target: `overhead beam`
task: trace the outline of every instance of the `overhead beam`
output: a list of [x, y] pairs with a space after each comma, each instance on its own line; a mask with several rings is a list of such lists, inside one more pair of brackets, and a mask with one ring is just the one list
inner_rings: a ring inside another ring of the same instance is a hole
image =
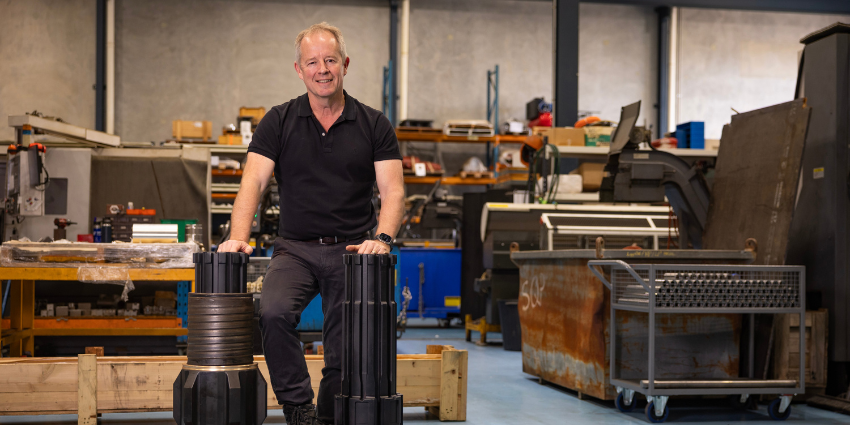
[[718, 0], [626, 0], [592, 0], [586, 2], [658, 7], [662, 6], [673, 7], [728, 9], [761, 11], [794, 12], [836, 14], [850, 14], [850, 1], [844, 0]]
[[554, 10], [554, 46], [555, 54], [553, 80], [554, 78], [554, 116], [555, 126], [571, 126], [578, 120], [578, 82], [579, 24], [579, 0], [554, 0], [553, 4]]

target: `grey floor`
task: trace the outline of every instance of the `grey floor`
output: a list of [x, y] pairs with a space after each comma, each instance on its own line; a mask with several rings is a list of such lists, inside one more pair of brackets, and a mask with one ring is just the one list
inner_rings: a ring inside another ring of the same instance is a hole
[[[467, 425], [520, 424], [590, 424], [597, 425], [620, 424], [647, 424], [641, 404], [633, 413], [623, 414], [615, 409], [612, 402], [579, 400], [574, 392], [549, 385], [539, 385], [536, 379], [521, 372], [521, 353], [504, 351], [499, 345], [480, 347], [464, 341], [464, 331], [458, 327], [447, 328], [425, 327], [437, 325], [435, 320], [413, 321], [415, 327], [409, 329], [398, 342], [398, 353], [424, 353], [427, 344], [445, 344], [469, 351], [469, 368]], [[737, 411], [716, 403], [702, 403], [692, 400], [677, 400], [673, 397], [668, 422], [679, 425], [744, 423], [751, 424], [777, 424], [769, 418], [763, 405], [756, 411]], [[794, 404], [790, 418], [783, 423], [813, 425], [850, 424], [850, 417], [800, 404]], [[123, 425], [138, 424], [155, 425], [174, 424], [169, 412], [137, 414], [105, 414], [100, 422], [104, 425]], [[49, 416], [0, 416], [0, 424], [77, 424], [76, 415], [53, 415]], [[439, 424], [437, 419], [425, 413], [423, 407], [404, 409], [404, 424]], [[265, 424], [284, 424], [284, 419], [279, 410], [273, 410]], [[491, 340], [499, 340], [499, 334], [490, 334]]]

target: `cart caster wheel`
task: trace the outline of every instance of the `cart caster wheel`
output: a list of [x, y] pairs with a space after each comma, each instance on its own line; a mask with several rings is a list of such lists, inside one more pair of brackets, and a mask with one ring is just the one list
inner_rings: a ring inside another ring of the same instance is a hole
[[669, 415], [669, 407], [665, 406], [663, 416], [660, 417], [655, 414], [654, 402], [649, 402], [645, 409], [645, 414], [648, 421], [652, 423], [660, 423], [665, 422]]
[[771, 419], [779, 421], [786, 420], [790, 416], [791, 410], [790, 404], [786, 409], [785, 412], [781, 413], [779, 411], [779, 407], [781, 402], [781, 398], [777, 398], [770, 403], [768, 407], [768, 412]]
[[741, 395], [729, 395], [728, 400], [729, 406], [735, 409], [742, 410], [746, 410], [751, 409], [754, 399], [755, 398], [749, 397], [743, 402], [741, 402]]
[[633, 396], [631, 404], [625, 404], [624, 397], [624, 393], [620, 392], [615, 400], [615, 405], [620, 412], [626, 413], [634, 411], [636, 404]]

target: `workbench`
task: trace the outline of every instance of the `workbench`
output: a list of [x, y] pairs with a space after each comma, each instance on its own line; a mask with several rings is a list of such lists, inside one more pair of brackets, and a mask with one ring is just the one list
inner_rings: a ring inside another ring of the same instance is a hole
[[[11, 344], [10, 357], [20, 357], [29, 352], [31, 357], [34, 353], [34, 337], [39, 336], [180, 336], [188, 334], [186, 329], [175, 325], [179, 319], [171, 317], [133, 317], [131, 322], [123, 317], [99, 317], [93, 320], [75, 317], [70, 318], [59, 325], [48, 328], [35, 327], [35, 281], [78, 281], [78, 267], [0, 267], [0, 281], [11, 280], [11, 286], [9, 306], [11, 316], [9, 329], [3, 328], [0, 335], [0, 347]], [[127, 268], [130, 281], [189, 281], [191, 290], [194, 290], [194, 269], [188, 268], [173, 269], [159, 268], [132, 268], [132, 265], [115, 264], [108, 267]], [[79, 326], [84, 321], [88, 321], [85, 325]], [[0, 318], [4, 314], [0, 310]], [[91, 327], [92, 323], [99, 327]]]

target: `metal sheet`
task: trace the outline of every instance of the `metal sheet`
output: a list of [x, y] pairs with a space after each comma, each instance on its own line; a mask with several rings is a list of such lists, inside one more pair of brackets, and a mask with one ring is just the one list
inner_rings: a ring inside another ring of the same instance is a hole
[[[548, 381], [600, 399], [611, 400], [617, 396], [609, 381], [609, 343], [610, 291], [588, 270], [587, 261], [596, 257], [594, 250], [515, 252], [511, 257], [520, 267], [519, 311], [522, 331], [523, 371]], [[660, 371], [666, 368], [671, 372], [663, 374], [663, 379], [682, 379], [694, 376], [707, 379], [720, 379], [738, 377], [738, 350], [741, 315], [670, 315], [670, 320], [659, 320], [659, 358], [670, 358], [658, 364]], [[713, 259], [704, 252], [697, 254], [687, 251], [644, 251], [638, 256], [620, 250], [604, 252], [605, 258], [625, 258], [631, 263], [663, 262], [680, 263], [703, 263], [712, 261], [739, 264], [751, 262], [753, 257], [747, 252], [718, 251]], [[623, 344], [623, 350], [618, 354], [626, 367], [639, 370], [638, 361], [646, 362], [646, 349], [630, 339]], [[626, 312], [617, 316], [621, 326], [638, 329], [641, 323], [646, 323], [646, 314]], [[706, 336], [705, 329], [720, 330]], [[671, 252], [670, 257], [664, 257], [663, 252]]]
[[811, 108], [806, 106], [805, 98], [733, 116], [730, 124], [724, 127], [717, 162], [711, 201], [704, 236], [704, 247], [712, 249], [732, 249], [741, 245], [746, 238], [755, 238], [759, 244], [759, 257], [755, 264], [772, 265], [785, 265], [786, 246], [796, 199], [803, 151]]

